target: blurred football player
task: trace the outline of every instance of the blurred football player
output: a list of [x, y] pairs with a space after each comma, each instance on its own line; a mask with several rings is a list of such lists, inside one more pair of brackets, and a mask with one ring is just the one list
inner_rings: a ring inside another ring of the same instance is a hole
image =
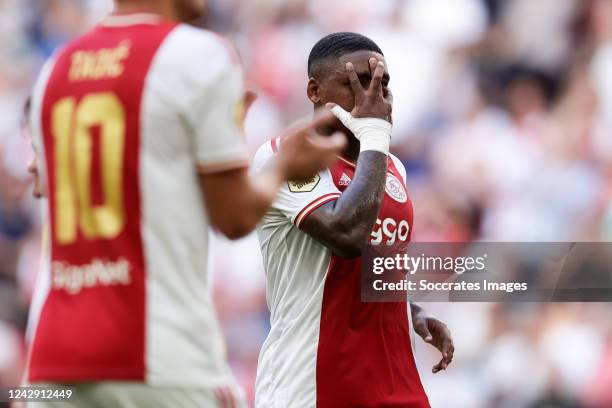
[[208, 237], [211, 226], [233, 239], [252, 231], [269, 206], [283, 180], [304, 179], [329, 165], [345, 143], [343, 134], [330, 138], [317, 135], [314, 129], [333, 120], [331, 113], [290, 132], [287, 144], [274, 163], [258, 176], [250, 176], [242, 128], [246, 99], [236, 54], [220, 36], [181, 23], [203, 12], [204, 0], [119, 0], [115, 13], [89, 32], [66, 46], [43, 67], [32, 97], [31, 127], [38, 160], [36, 168], [48, 191], [51, 255], [47, 293], [33, 338], [28, 369], [30, 384], [62, 384], [77, 387], [69, 404], [81, 407], [207, 407], [244, 405], [226, 361], [223, 341], [209, 292], [207, 280]]
[[[260, 354], [256, 390], [256, 407], [405, 407], [422, 408], [430, 407], [415, 364], [411, 345], [410, 324], [427, 341], [441, 350], [442, 360], [432, 368], [434, 373], [446, 368], [452, 359], [454, 350], [449, 331], [444, 324], [429, 316], [416, 304], [407, 307], [406, 302], [361, 303], [361, 254], [366, 243], [373, 245], [389, 245], [410, 241], [413, 219], [413, 209], [406, 186], [406, 172], [401, 162], [389, 152], [391, 132], [392, 96], [389, 87], [390, 78], [382, 51], [373, 41], [361, 35], [352, 33], [335, 33], [321, 39], [311, 51], [308, 63], [308, 96], [317, 111], [328, 105], [339, 119], [328, 131], [341, 130], [350, 136], [349, 144], [332, 166], [306, 181], [286, 182], [258, 230], [267, 278], [267, 297], [271, 315], [271, 330]], [[254, 162], [254, 169], [262, 169], [274, 158], [286, 139], [276, 138], [260, 147]]]

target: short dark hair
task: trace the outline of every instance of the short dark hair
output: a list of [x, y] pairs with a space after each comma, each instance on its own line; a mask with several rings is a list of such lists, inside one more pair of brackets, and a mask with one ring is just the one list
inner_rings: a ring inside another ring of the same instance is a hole
[[308, 75], [312, 76], [313, 72], [313, 68], [317, 63], [332, 57], [338, 58], [343, 55], [358, 51], [370, 51], [379, 53], [384, 55], [379, 46], [369, 38], [361, 34], [350, 32], [336, 32], [328, 35], [319, 40], [314, 46], [311, 51], [308, 60]]

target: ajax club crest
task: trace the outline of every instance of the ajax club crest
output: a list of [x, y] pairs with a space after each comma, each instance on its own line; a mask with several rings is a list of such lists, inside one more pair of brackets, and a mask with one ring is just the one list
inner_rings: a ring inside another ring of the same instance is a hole
[[398, 180], [395, 176], [390, 173], [388, 173], [386, 181], [386, 193], [396, 201], [404, 204], [407, 200], [407, 194], [400, 180]]

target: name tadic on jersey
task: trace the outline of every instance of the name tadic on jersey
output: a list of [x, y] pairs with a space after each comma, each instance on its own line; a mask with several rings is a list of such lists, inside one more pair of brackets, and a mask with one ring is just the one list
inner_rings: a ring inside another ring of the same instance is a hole
[[371, 239], [370, 243], [373, 245], [380, 245], [384, 239], [385, 244], [390, 246], [398, 242], [406, 242], [410, 234], [410, 226], [407, 220], [402, 220], [398, 222], [392, 218], [386, 218], [382, 220], [378, 218], [371, 234]]

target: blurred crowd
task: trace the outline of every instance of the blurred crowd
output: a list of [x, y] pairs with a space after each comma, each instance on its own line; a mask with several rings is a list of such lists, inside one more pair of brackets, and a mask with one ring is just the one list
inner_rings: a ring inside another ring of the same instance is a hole
[[[408, 188], [415, 207], [414, 241], [612, 241], [612, 74], [612, 0], [277, 0], [210, 0], [208, 16], [197, 24], [229, 36], [238, 49], [249, 85], [260, 94], [248, 115], [245, 132], [251, 151], [312, 110], [306, 95], [306, 61], [312, 45], [325, 34], [336, 31], [355, 31], [371, 37], [382, 49], [388, 62], [394, 99], [393, 151], [408, 169]], [[433, 408], [612, 408], [612, 306], [608, 304], [529, 304], [439, 303], [424, 305], [449, 325], [455, 337], [456, 357], [448, 371], [434, 376], [429, 372], [439, 355], [417, 339], [417, 359]], [[0, 2], [0, 260], [0, 386], [19, 384], [24, 367], [26, 318], [40, 260], [41, 210], [32, 194], [32, 180], [26, 169], [33, 152], [20, 131], [23, 105], [42, 62], [60, 45], [92, 26], [112, 8], [110, 0], [4, 0]], [[264, 279], [256, 237], [251, 236], [234, 244], [219, 238], [213, 242], [213, 290], [226, 337], [230, 362], [248, 394], [252, 399], [258, 352], [268, 329]]]

